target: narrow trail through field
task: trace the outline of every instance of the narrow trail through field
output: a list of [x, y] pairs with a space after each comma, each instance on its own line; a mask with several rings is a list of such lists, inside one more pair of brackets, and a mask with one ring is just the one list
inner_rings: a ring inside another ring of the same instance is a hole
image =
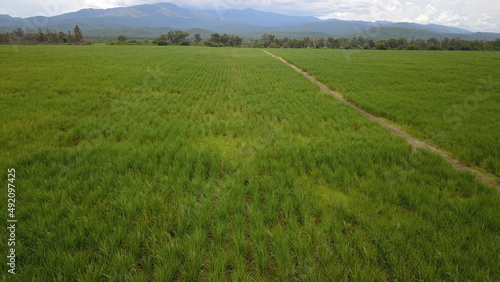
[[327, 86], [317, 80], [309, 74], [286, 60], [265, 50], [261, 50], [265, 53], [281, 61], [320, 87], [326, 93], [330, 94], [343, 103], [353, 108], [370, 119], [378, 123], [392, 132], [396, 135], [405, 139], [414, 149], [421, 148], [425, 148], [441, 156], [456, 169], [469, 172], [475, 175], [479, 180], [488, 185], [496, 187], [498, 193], [500, 190], [500, 184], [494, 179], [482, 173], [481, 172], [466, 165], [453, 158], [443, 151], [415, 138], [398, 127], [384, 120], [369, 113], [363, 109], [347, 100], [337, 93], [332, 90]]

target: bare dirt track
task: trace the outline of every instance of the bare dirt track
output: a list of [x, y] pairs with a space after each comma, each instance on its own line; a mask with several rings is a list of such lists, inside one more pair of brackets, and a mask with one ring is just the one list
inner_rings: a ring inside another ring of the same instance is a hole
[[343, 103], [353, 108], [370, 119], [374, 121], [393, 132], [394, 134], [403, 138], [415, 149], [420, 148], [425, 148], [441, 156], [456, 169], [469, 172], [473, 174], [482, 182], [487, 185], [495, 187], [499, 193], [500, 191], [500, 184], [494, 179], [484, 174], [479, 171], [464, 164], [453, 158], [443, 151], [415, 138], [398, 127], [384, 120], [369, 113], [363, 109], [345, 99], [340, 95], [329, 88], [301, 69], [282, 58], [264, 50], [263, 51], [267, 54], [281, 61], [320, 87], [326, 93], [330, 94]]

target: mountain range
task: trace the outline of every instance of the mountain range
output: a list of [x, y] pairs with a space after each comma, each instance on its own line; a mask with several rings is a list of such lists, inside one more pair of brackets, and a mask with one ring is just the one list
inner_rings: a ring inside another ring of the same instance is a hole
[[212, 32], [237, 34], [248, 40], [260, 38], [263, 33], [272, 33], [279, 37], [302, 38], [306, 36], [313, 37], [347, 37], [362, 36], [378, 40], [401, 37], [410, 39], [451, 38], [459, 37], [466, 40], [494, 40], [500, 37], [500, 33], [476, 33], [458, 28], [432, 24], [424, 25], [413, 23], [397, 23], [384, 21], [372, 22], [336, 20], [323, 20], [309, 16], [289, 16], [276, 13], [258, 11], [253, 9], [238, 10], [234, 9], [221, 11], [211, 10], [197, 10], [180, 7], [170, 3], [160, 3], [105, 9], [84, 9], [79, 11], [51, 17], [40, 16], [27, 18], [18, 18], [7, 15], [0, 15], [0, 31], [11, 31], [17, 28], [25, 28], [36, 32], [40, 28], [61, 31], [71, 30], [78, 24], [87, 39], [115, 39], [120, 33], [131, 39], [150, 39], [174, 29], [186, 30], [192, 34], [199, 33], [204, 38], [208, 38]]

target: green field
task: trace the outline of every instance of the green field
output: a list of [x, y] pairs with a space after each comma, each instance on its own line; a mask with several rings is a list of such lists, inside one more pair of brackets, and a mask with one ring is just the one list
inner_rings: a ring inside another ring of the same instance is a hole
[[[495, 189], [479, 183], [472, 175], [454, 170], [441, 158], [424, 150], [413, 150], [406, 142], [338, 101], [281, 62], [256, 49], [135, 46], [0, 46], [0, 166], [2, 187], [7, 186], [7, 169], [16, 169], [16, 277], [7, 273], [8, 235], [6, 229], [0, 233], [1, 276], [4, 281], [49, 281], [53, 280], [110, 281], [222, 281], [378, 281], [453, 280], [499, 281], [500, 277], [500, 197]], [[7, 220], [7, 190], [2, 188], [0, 209]], [[481, 62], [471, 61], [472, 67], [481, 68]], [[317, 53], [338, 56], [343, 53]], [[382, 90], [380, 99], [388, 99]]]
[[300, 50], [282, 49], [271, 51], [295, 64], [351, 101], [374, 114], [386, 118], [399, 124], [417, 137], [447, 151], [461, 161], [500, 177], [500, 101], [500, 52], [394, 52], [339, 50]]

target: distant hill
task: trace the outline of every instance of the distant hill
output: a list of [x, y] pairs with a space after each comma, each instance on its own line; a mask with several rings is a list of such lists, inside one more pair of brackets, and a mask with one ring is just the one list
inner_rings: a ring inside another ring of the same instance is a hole
[[76, 24], [82, 29], [86, 38], [113, 39], [122, 34], [135, 39], [150, 39], [156, 37], [173, 29], [190, 30], [195, 29], [203, 29], [202, 36], [213, 32], [237, 34], [248, 39], [258, 39], [262, 33], [272, 33], [280, 37], [301, 38], [305, 36], [338, 37], [347, 37], [362, 36], [378, 40], [391, 38], [426, 39], [434, 37], [439, 39], [447, 37], [451, 38], [458, 37], [469, 40], [494, 40], [500, 37], [499, 33], [475, 33], [462, 29], [432, 24], [425, 25], [409, 23], [349, 21], [333, 19], [324, 21], [314, 17], [289, 16], [276, 13], [258, 11], [253, 9], [216, 11], [212, 10], [196, 10], [184, 8], [170, 3], [159, 3], [107, 9], [84, 9], [79, 11], [51, 17], [14, 18], [8, 15], [0, 15], [0, 31], [11, 31], [17, 28], [25, 28], [36, 32], [38, 28], [64, 31], [72, 30]]
[[412, 29], [426, 31], [441, 34], [473, 34], [473, 32], [463, 29], [458, 28], [439, 25], [431, 24], [427, 25], [423, 25], [414, 23], [408, 23], [400, 22], [398, 23], [391, 23], [387, 24], [387, 27]]
[[[373, 31], [374, 32], [369, 33], [371, 38], [376, 41], [379, 40], [386, 40], [392, 38], [405, 38], [410, 40], [413, 39], [420, 39], [439, 38], [443, 37], [438, 33], [430, 31], [424, 30], [415, 29], [399, 27], [380, 27]], [[360, 32], [353, 35], [356, 37], [359, 36], [366, 37], [364, 32]], [[455, 33], [452, 37], [458, 37]]]
[[313, 17], [306, 17], [288, 16], [275, 13], [263, 12], [251, 9], [247, 9], [243, 10], [227, 10], [222, 13], [223, 21], [228, 21], [249, 24], [249, 25], [271, 27], [280, 27], [289, 25], [292, 26], [319, 21], [321, 21], [317, 18]]

